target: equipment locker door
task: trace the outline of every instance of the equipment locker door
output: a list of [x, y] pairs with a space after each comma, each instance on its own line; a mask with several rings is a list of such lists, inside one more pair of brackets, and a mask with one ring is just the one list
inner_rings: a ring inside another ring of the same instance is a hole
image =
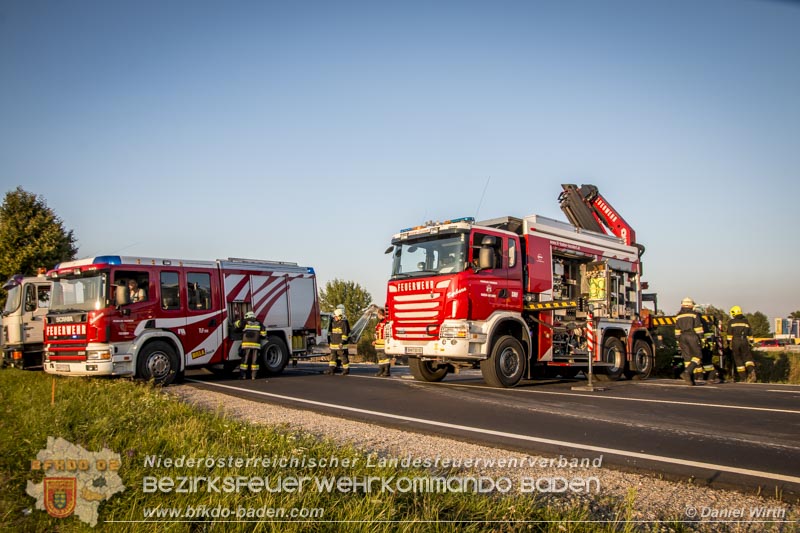
[[290, 322], [289, 314], [288, 281], [285, 274], [275, 273], [271, 275], [250, 275], [250, 280], [253, 310], [259, 318], [263, 317], [263, 323], [268, 328], [284, 328], [289, 326]]

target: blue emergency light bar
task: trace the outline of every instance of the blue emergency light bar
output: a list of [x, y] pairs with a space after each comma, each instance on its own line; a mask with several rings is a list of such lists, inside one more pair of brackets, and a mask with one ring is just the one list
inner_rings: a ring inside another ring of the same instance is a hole
[[122, 265], [121, 256], [108, 256], [100, 256], [96, 257], [93, 261], [94, 265], [95, 264]]
[[107, 256], [98, 256], [91, 259], [87, 259], [75, 261], [69, 261], [56, 264], [53, 270], [58, 270], [65, 266], [65, 263], [74, 263], [74, 266], [80, 266], [94, 264], [121, 265], [122, 261], [120, 256], [105, 255]]

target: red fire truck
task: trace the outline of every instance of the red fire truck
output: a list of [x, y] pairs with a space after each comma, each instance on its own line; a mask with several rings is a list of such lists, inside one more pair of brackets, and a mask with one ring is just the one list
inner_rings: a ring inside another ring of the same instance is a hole
[[[603, 199], [602, 206], [595, 205], [591, 186], [565, 185], [560, 203], [570, 219], [578, 217], [584, 220], [572, 224], [534, 215], [523, 218], [505, 217], [477, 223], [470, 217], [405, 229], [392, 237], [393, 269], [387, 292], [390, 321], [386, 326], [386, 354], [408, 356], [411, 373], [419, 381], [438, 381], [459, 369], [480, 366], [485, 382], [496, 387], [516, 386], [521, 379], [546, 374], [573, 377], [580, 371], [588, 369], [590, 358], [598, 379], [647, 378], [654, 367], [654, 343], [639, 315], [641, 310], [641, 246], [635, 243], [635, 233]], [[609, 225], [623, 223], [609, 236], [598, 223]], [[597, 223], [594, 231], [580, 226]]]
[[[314, 269], [291, 263], [238, 259], [207, 261], [110, 256], [100, 256], [58, 264], [47, 276], [53, 282], [51, 304], [46, 320], [44, 370], [49, 373], [65, 375], [116, 375], [152, 379], [164, 385], [169, 384], [189, 368], [204, 367], [223, 373], [239, 367], [241, 337], [232, 325], [249, 311], [254, 311], [268, 331], [261, 350], [261, 369], [268, 374], [280, 374], [290, 358], [309, 352], [321, 327]], [[128, 287], [132, 279], [140, 288], [132, 294]]]

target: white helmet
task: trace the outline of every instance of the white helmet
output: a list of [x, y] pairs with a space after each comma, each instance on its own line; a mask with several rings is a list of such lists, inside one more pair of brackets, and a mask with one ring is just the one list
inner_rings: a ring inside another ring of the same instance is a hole
[[249, 311], [245, 314], [245, 318], [246, 320], [255, 319], [256, 317], [255, 313], [253, 311]]
[[695, 302], [689, 297], [685, 297], [681, 302], [681, 306], [684, 307], [694, 308], [695, 304]]
[[334, 316], [338, 317], [342, 317], [343, 315], [343, 310], [339, 308], [336, 308], [334, 312]]

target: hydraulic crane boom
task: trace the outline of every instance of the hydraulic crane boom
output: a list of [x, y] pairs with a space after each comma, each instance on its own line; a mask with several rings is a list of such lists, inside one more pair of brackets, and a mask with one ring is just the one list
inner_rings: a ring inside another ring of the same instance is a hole
[[623, 239], [626, 245], [636, 244], [635, 231], [599, 192], [597, 187], [593, 185], [583, 185], [579, 188], [573, 184], [562, 184], [563, 191], [559, 197], [560, 205], [572, 224], [582, 229], [604, 233], [603, 226], [607, 227], [614, 235]]

